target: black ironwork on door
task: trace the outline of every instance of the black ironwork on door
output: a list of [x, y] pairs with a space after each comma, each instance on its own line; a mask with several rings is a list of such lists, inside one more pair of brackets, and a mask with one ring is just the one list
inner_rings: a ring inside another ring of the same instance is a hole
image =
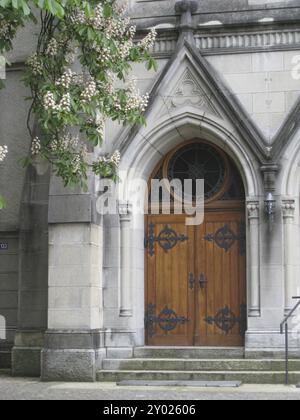
[[156, 236], [155, 233], [155, 226], [152, 222], [149, 226], [149, 233], [145, 237], [145, 248], [148, 248], [150, 257], [155, 255], [155, 243], [158, 243], [163, 250], [167, 252], [174, 248], [178, 243], [186, 241], [189, 239], [186, 235], [181, 234], [177, 234], [175, 230], [166, 225], [162, 231]]
[[247, 315], [246, 310], [246, 305], [242, 304], [240, 307], [240, 313], [238, 317], [232, 310], [227, 306], [219, 310], [215, 316], [209, 316], [205, 318], [205, 322], [211, 325], [216, 325], [220, 330], [224, 331], [227, 336], [233, 328], [238, 324], [239, 326], [240, 335], [244, 335], [246, 330]]
[[221, 228], [214, 233], [207, 234], [205, 237], [205, 240], [216, 243], [218, 247], [225, 250], [225, 253], [229, 251], [236, 241], [239, 241], [240, 251], [240, 255], [245, 255], [246, 250], [245, 248], [246, 242], [245, 227], [245, 223], [239, 223], [239, 232], [235, 233], [229, 226], [230, 225], [226, 224]]
[[174, 330], [179, 325], [188, 322], [187, 318], [182, 316], [178, 316], [176, 312], [172, 309], [168, 308], [167, 306], [156, 316], [156, 305], [150, 303], [145, 317], [145, 327], [148, 333], [149, 337], [155, 336], [155, 327], [156, 325], [167, 334], [170, 331]]

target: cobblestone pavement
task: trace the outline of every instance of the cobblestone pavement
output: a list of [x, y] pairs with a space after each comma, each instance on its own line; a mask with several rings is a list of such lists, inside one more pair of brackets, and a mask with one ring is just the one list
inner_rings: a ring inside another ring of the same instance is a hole
[[286, 387], [279, 385], [245, 385], [236, 389], [227, 389], [213, 388], [205, 389], [201, 388], [171, 387], [119, 387], [113, 383], [43, 383], [36, 379], [26, 378], [14, 378], [4, 373], [0, 373], [0, 400], [111, 400], [206, 400], [300, 400], [300, 390], [293, 386]]

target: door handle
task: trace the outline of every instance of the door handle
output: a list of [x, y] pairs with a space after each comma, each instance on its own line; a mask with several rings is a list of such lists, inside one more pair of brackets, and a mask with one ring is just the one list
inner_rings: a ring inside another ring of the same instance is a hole
[[189, 287], [192, 291], [194, 287], [195, 285], [195, 277], [193, 273], [189, 273]]
[[207, 281], [206, 277], [204, 273], [201, 273], [199, 282], [200, 286], [201, 289], [205, 289], [206, 285], [207, 285]]

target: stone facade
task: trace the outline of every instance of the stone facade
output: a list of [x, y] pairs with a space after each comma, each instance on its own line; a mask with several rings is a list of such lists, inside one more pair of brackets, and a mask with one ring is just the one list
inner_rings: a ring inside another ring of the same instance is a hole
[[[21, 84], [23, 62], [33, 48], [34, 29], [20, 32], [10, 59], [14, 63], [7, 74], [7, 88], [0, 92], [0, 139], [10, 150], [8, 161], [0, 167], [0, 189], [8, 199], [8, 208], [0, 213], [0, 315], [6, 319], [6, 337], [0, 340], [0, 367], [9, 366], [12, 353], [12, 368], [15, 375], [41, 375], [44, 380], [94, 380], [104, 358], [130, 358], [135, 347], [144, 345], [144, 217], [131, 212], [130, 184], [137, 178], [148, 180], [161, 158], [177, 145], [194, 138], [202, 138], [220, 147], [233, 159], [241, 173], [246, 191], [248, 316], [245, 352], [248, 357], [283, 353], [285, 340], [279, 331], [279, 324], [293, 305], [292, 297], [300, 293], [300, 215], [299, 211], [300, 179], [299, 113], [300, 109], [300, 13], [299, 0], [152, 0], [130, 1], [129, 12], [138, 29], [138, 36], [142, 36], [150, 27], [156, 27], [159, 34], [153, 52], [159, 66], [158, 73], [148, 72], [142, 64], [132, 66], [141, 91], [151, 91], [151, 102], [147, 112], [147, 127], [125, 127], [109, 122], [106, 128], [106, 139], [101, 152], [109, 152], [118, 148], [122, 154], [120, 173], [124, 178], [119, 191], [119, 214], [101, 217], [97, 212], [96, 178], [89, 179], [89, 192], [65, 189], [48, 168], [40, 167], [39, 162], [26, 172], [15, 162], [28, 153], [29, 141], [25, 128], [26, 114], [25, 91]], [[266, 215], [264, 199], [269, 191], [277, 201], [272, 228]], [[291, 351], [299, 356], [299, 339], [291, 335]]]

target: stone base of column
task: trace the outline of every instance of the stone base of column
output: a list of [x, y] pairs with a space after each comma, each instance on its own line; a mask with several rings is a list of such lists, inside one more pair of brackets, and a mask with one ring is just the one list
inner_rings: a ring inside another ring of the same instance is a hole
[[16, 334], [15, 340], [15, 344], [12, 350], [12, 375], [16, 376], [39, 377], [41, 372], [41, 351], [43, 347], [44, 343], [44, 332], [32, 332], [28, 331], [26, 332], [20, 332]]
[[260, 317], [261, 315], [261, 313], [260, 308], [250, 308], [249, 311], [248, 316], [251, 317]]
[[106, 351], [103, 346], [104, 340], [102, 331], [95, 330], [89, 331], [65, 330], [61, 331], [55, 330], [50, 330], [46, 332], [45, 341], [45, 346], [41, 353], [41, 380], [46, 381], [61, 381], [84, 382], [90, 382], [95, 381], [97, 370], [101, 369], [103, 359], [106, 355]]
[[[245, 357], [250, 359], [269, 358], [285, 358], [285, 336], [276, 331], [249, 331], [246, 333], [245, 350]], [[290, 331], [289, 338], [289, 354], [291, 358], [300, 358], [300, 337], [296, 337]]]
[[145, 336], [144, 329], [126, 330], [128, 329], [106, 329], [105, 334], [105, 346], [109, 348], [132, 348], [144, 345], [144, 338]]

